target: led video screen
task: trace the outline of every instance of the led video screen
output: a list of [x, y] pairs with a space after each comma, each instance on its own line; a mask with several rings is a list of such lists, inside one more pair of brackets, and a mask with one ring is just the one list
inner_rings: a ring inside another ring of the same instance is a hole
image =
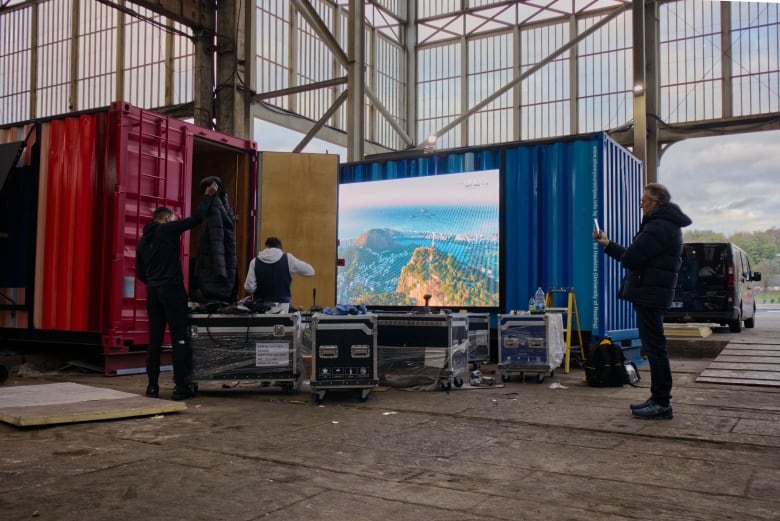
[[339, 209], [338, 220], [339, 258], [345, 260], [337, 275], [337, 303], [342, 304], [377, 306], [420, 306], [425, 304], [424, 295], [430, 295], [428, 305], [452, 308], [499, 307], [499, 170], [471, 172], [341, 184], [339, 188]]

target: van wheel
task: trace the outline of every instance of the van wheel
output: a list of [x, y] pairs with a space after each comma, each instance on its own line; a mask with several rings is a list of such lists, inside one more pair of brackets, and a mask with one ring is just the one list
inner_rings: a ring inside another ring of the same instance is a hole
[[741, 332], [742, 328], [742, 324], [741, 320], [737, 319], [738, 320], [730, 321], [729, 324], [729, 328], [730, 332], [737, 333]]

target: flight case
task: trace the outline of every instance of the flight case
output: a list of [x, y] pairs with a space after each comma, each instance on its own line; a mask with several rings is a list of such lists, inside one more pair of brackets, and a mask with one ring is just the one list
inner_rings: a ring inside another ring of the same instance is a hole
[[473, 365], [472, 369], [478, 369], [482, 363], [490, 361], [490, 313], [467, 313], [468, 321], [468, 331], [469, 347], [468, 362]]
[[376, 345], [377, 318], [374, 314], [352, 315], [331, 315], [316, 313], [311, 318], [310, 327], [312, 346], [312, 368], [310, 385], [316, 401], [321, 403], [329, 389], [356, 389], [361, 391], [360, 401], [366, 400], [370, 390], [378, 385]]
[[546, 375], [553, 376], [555, 368], [560, 366], [564, 352], [564, 340], [561, 313], [548, 313], [541, 315], [526, 314], [526, 315], [508, 314], [498, 315], [499, 345], [499, 362], [497, 366], [497, 370], [501, 377], [502, 381], [507, 381], [515, 374], [520, 374], [523, 378], [526, 373], [537, 373], [537, 383], [543, 383]]
[[231, 381], [250, 380], [280, 386], [287, 392], [297, 387], [298, 366], [297, 353], [298, 314], [190, 314], [190, 338], [193, 354], [193, 381]]
[[403, 387], [424, 383], [435, 383], [447, 391], [454, 385], [459, 388], [463, 383], [463, 375], [468, 374], [468, 319], [465, 313], [448, 314], [404, 313], [378, 313], [377, 328], [377, 341], [379, 356], [379, 367], [380, 381], [396, 386]]

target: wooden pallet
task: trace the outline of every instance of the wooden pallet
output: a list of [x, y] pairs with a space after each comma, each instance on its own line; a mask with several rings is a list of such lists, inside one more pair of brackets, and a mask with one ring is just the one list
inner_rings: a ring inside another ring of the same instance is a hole
[[739, 344], [729, 343], [707, 368], [697, 377], [696, 382], [780, 387], [780, 345]]

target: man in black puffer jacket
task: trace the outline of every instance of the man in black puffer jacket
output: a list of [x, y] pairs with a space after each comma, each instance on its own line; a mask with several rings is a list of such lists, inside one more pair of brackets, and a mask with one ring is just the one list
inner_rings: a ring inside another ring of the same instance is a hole
[[671, 202], [671, 196], [667, 188], [660, 184], [652, 183], [645, 186], [640, 203], [643, 211], [643, 218], [638, 232], [628, 248], [610, 241], [602, 230], [593, 233], [594, 240], [603, 246], [606, 254], [619, 261], [627, 271], [619, 291], [619, 297], [632, 303], [636, 311], [638, 331], [644, 352], [649, 362], [651, 375], [651, 397], [644, 402], [631, 404], [633, 417], [647, 419], [669, 419], [673, 417], [671, 401], [672, 376], [663, 325], [664, 314], [672, 302], [680, 268], [683, 243], [681, 228], [690, 225], [692, 221], [677, 205]]

